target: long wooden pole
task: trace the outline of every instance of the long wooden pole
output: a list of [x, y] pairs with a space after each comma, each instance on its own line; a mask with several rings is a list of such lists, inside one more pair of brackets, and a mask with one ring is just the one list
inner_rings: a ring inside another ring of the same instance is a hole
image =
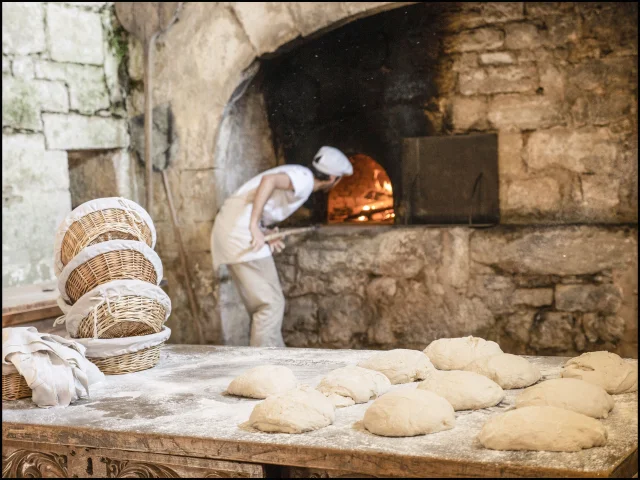
[[166, 170], [162, 170], [162, 177], [170, 209], [171, 216], [174, 229], [174, 233], [179, 246], [179, 251], [181, 260], [184, 279], [193, 320], [198, 331], [199, 343], [205, 343], [203, 328], [201, 322], [201, 318], [199, 314], [194, 292], [191, 283], [186, 256], [178, 222], [176, 211], [174, 207], [173, 199]]
[[144, 76], [145, 107], [144, 118], [145, 147], [144, 151], [145, 169], [146, 201], [146, 208], [150, 215], [152, 215], [153, 201], [153, 184], [152, 180], [153, 170], [153, 145], [152, 141], [153, 121], [153, 101], [152, 97], [153, 93], [153, 57], [155, 41], [157, 33], [144, 41], [144, 63], [145, 61]]

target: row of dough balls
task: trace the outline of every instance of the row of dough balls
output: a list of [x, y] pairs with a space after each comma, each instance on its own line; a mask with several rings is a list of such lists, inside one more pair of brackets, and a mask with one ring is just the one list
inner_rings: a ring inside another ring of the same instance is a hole
[[[316, 388], [299, 385], [290, 368], [279, 366], [261, 366], [250, 370], [233, 380], [226, 391], [230, 394], [267, 400], [255, 406], [248, 424], [262, 432], [301, 433], [331, 425], [335, 418], [335, 407], [344, 407], [376, 399], [364, 414], [363, 423], [366, 429], [375, 434], [385, 436], [412, 436], [432, 433], [453, 428], [455, 424], [454, 411], [486, 408], [497, 405], [505, 397], [504, 390], [528, 387], [541, 379], [540, 371], [523, 357], [503, 353], [497, 343], [474, 337], [435, 340], [423, 351], [399, 349], [379, 353], [355, 365], [334, 370], [324, 377]], [[484, 426], [478, 438], [485, 448], [504, 450], [560, 450], [571, 451], [603, 445], [607, 437], [606, 429], [593, 418], [606, 418], [615, 403], [608, 393], [623, 393], [637, 390], [637, 370], [614, 354], [606, 352], [596, 352], [582, 355], [567, 362], [561, 379], [550, 380], [528, 388], [517, 397], [515, 410], [491, 418]], [[387, 393], [391, 385], [413, 382], [423, 380], [416, 388], [404, 388]], [[549, 428], [556, 432], [559, 427], [566, 435], [548, 435]]]

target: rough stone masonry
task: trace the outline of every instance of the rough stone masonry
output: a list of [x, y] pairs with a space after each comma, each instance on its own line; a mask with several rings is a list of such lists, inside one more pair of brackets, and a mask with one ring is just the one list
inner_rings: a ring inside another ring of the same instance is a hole
[[2, 279], [3, 287], [22, 284], [39, 283], [53, 279], [52, 256], [55, 231], [59, 223], [71, 209], [73, 192], [70, 193], [68, 155], [89, 151], [108, 158], [100, 158], [87, 174], [95, 176], [106, 170], [110, 162], [118, 177], [115, 187], [107, 195], [132, 196], [129, 179], [128, 132], [125, 107], [125, 93], [119, 78], [119, 65], [124, 59], [115, 32], [113, 2], [2, 2], [2, 111], [3, 196]]

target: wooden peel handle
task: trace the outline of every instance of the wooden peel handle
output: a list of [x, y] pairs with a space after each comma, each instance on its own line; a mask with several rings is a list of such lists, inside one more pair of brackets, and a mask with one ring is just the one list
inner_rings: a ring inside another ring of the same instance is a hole
[[265, 240], [266, 242], [278, 239], [284, 238], [290, 235], [306, 233], [308, 232], [317, 230], [320, 227], [316, 225], [315, 226], [296, 228], [289, 229], [270, 234], [265, 236]]

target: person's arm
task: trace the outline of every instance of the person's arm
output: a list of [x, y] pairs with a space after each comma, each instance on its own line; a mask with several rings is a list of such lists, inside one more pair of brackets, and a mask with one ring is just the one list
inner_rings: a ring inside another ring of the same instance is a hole
[[265, 242], [264, 235], [259, 226], [260, 220], [262, 216], [264, 207], [266, 203], [276, 189], [293, 191], [294, 187], [289, 176], [284, 173], [278, 173], [263, 176], [253, 201], [253, 207], [250, 222], [250, 231], [252, 235], [252, 239], [251, 246], [254, 252], [260, 250], [263, 246]]

